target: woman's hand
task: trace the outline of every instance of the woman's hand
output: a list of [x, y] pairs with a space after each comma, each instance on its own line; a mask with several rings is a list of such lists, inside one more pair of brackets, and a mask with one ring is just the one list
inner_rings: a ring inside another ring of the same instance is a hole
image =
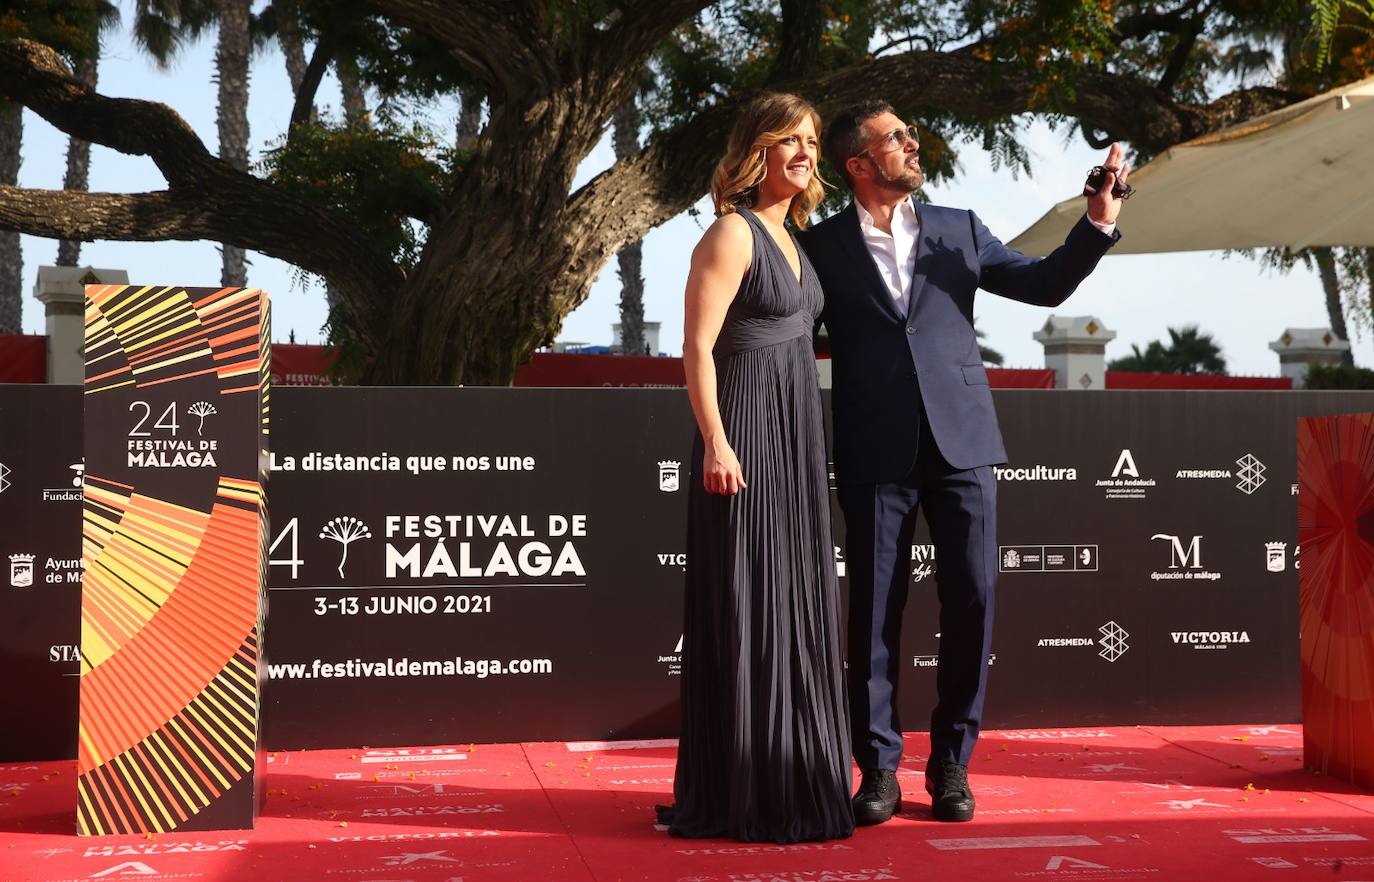
[[704, 487], [708, 493], [733, 496], [746, 487], [741, 466], [733, 450], [727, 442], [719, 441], [706, 444], [703, 465], [703, 473]]

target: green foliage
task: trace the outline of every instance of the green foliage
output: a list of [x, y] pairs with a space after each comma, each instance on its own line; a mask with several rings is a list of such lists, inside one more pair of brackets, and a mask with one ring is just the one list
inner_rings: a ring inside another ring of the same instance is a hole
[[1226, 374], [1226, 363], [1220, 347], [1209, 333], [1200, 332], [1198, 326], [1190, 325], [1182, 328], [1168, 328], [1170, 340], [1167, 346], [1160, 341], [1150, 341], [1143, 353], [1136, 344], [1132, 344], [1132, 354], [1109, 362], [1107, 366], [1109, 370], [1119, 371], [1188, 374]]
[[417, 124], [407, 127], [384, 115], [371, 127], [352, 127], [326, 121], [298, 126], [290, 139], [280, 138], [264, 157], [259, 170], [268, 180], [345, 215], [369, 233], [406, 269], [413, 267], [423, 246], [423, 222], [439, 213], [457, 154]]
[[1305, 381], [1305, 388], [1310, 389], [1339, 390], [1364, 389], [1374, 389], [1374, 370], [1345, 364], [1322, 365], [1313, 364], [1308, 368]]
[[1317, 36], [1318, 45], [1315, 62], [1317, 69], [1324, 68], [1331, 58], [1333, 44], [1340, 29], [1348, 29], [1374, 37], [1374, 0], [1311, 0], [1313, 26]]
[[0, 4], [0, 40], [22, 38], [45, 44], [64, 56], [72, 64], [95, 57], [99, 52], [98, 34], [119, 21], [118, 8], [104, 0], [3, 0]]

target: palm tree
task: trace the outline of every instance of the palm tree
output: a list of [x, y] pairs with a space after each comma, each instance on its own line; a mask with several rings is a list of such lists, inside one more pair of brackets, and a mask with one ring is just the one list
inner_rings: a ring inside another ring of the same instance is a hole
[[[135, 38], [160, 66], [165, 68], [185, 43], [196, 38], [212, 23], [219, 24], [215, 59], [218, 94], [217, 121], [220, 158], [239, 170], [247, 170], [249, 129], [247, 115], [249, 58], [251, 47], [251, 0], [136, 0]], [[245, 252], [236, 246], [222, 244], [221, 285], [242, 286], [246, 284]]]
[[[97, 86], [101, 38], [103, 33], [118, 24], [120, 17], [119, 10], [114, 4], [100, 0], [95, 5], [96, 22], [89, 36], [90, 42], [87, 55], [77, 64], [75, 72], [79, 80], [88, 88], [93, 89]], [[89, 186], [90, 142], [71, 137], [68, 144], [67, 163], [63, 186], [64, 190], [85, 191]], [[79, 265], [81, 240], [59, 240], [56, 265], [72, 267]]]
[[[21, 332], [23, 266], [19, 232], [0, 232], [0, 333], [16, 334]], [[17, 103], [0, 99], [0, 185], [16, 187], [21, 162], [22, 126], [23, 106]]]
[[[0, 40], [21, 37], [45, 44], [63, 55], [75, 67], [92, 58], [99, 42], [90, 38], [98, 33], [109, 13], [109, 4], [93, 0], [71, 0], [41, 4], [8, 4], [0, 16]], [[0, 333], [21, 333], [23, 266], [19, 232], [0, 232]], [[21, 160], [23, 109], [20, 104], [0, 99], [0, 185], [17, 186]]]
[[1109, 362], [1108, 369], [1118, 371], [1149, 372], [1187, 374], [1225, 374], [1226, 363], [1220, 346], [1209, 333], [1201, 332], [1195, 324], [1180, 328], [1167, 328], [1170, 340], [1166, 347], [1161, 341], [1151, 341], [1143, 352], [1133, 343], [1131, 355]]

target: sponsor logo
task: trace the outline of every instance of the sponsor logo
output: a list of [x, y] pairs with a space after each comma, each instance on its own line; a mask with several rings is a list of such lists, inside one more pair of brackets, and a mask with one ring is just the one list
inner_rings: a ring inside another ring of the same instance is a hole
[[1252, 495], [1267, 482], [1265, 464], [1252, 454], [1248, 453], [1235, 461], [1235, 468], [1178, 469], [1175, 478], [1188, 480], [1197, 479], [1228, 479], [1235, 478], [1235, 488], [1247, 495]]
[[666, 666], [666, 671], [669, 676], [677, 676], [681, 674], [682, 666], [684, 639], [684, 635], [680, 635], [678, 640], [674, 648], [671, 653], [657, 656], [657, 662]]
[[83, 484], [84, 474], [84, 461], [72, 464], [68, 467], [75, 473], [71, 480], [71, 487], [43, 488], [42, 493], [42, 501], [81, 501], [83, 496], [81, 489]]
[[1287, 543], [1281, 542], [1269, 542], [1265, 544], [1266, 552], [1266, 569], [1270, 572], [1285, 572], [1287, 564], [1286, 551]]
[[14, 588], [27, 588], [33, 585], [34, 568], [33, 563], [36, 555], [23, 553], [9, 554], [10, 568], [10, 585]]
[[1192, 580], [1215, 581], [1221, 579], [1221, 573], [1206, 570], [1203, 565], [1202, 556], [1202, 535], [1193, 535], [1186, 547], [1181, 536], [1171, 534], [1156, 533], [1150, 539], [1166, 541], [1170, 544], [1170, 564], [1168, 570], [1151, 572], [1151, 579], [1156, 581], [1167, 580]]
[[345, 578], [344, 568], [347, 558], [348, 547], [352, 542], [362, 539], [371, 539], [372, 535], [368, 526], [358, 519], [350, 516], [334, 518], [323, 527], [320, 533], [320, 538], [338, 542], [342, 547], [341, 557], [337, 568], [340, 578]]
[[1109, 662], [1114, 662], [1130, 649], [1126, 641], [1130, 634], [1114, 622], [1109, 622], [1099, 627], [1100, 639], [1089, 636], [1051, 637], [1038, 638], [1037, 648], [1078, 648], [1099, 647], [1098, 656]]
[[[1276, 541], [1265, 543], [1265, 556], [1266, 568], [1268, 572], [1277, 573], [1287, 572], [1287, 543]], [[1293, 547], [1293, 570], [1300, 570], [1300, 546], [1296, 544]]]
[[1115, 463], [1110, 477], [1097, 480], [1096, 486], [1104, 489], [1105, 499], [1145, 499], [1149, 488], [1156, 486], [1156, 479], [1142, 476], [1130, 449], [1123, 448]]
[[433, 762], [462, 761], [467, 759], [467, 754], [456, 748], [434, 748], [384, 749], [368, 749], [359, 761], [364, 764], [376, 764], [410, 762]]
[[936, 567], [936, 553], [934, 544], [926, 544], [920, 545], [912, 544], [912, 571], [913, 581], [919, 582], [934, 574]]
[[1088, 846], [1098, 846], [1103, 844], [1088, 836], [1082, 835], [1042, 835], [1038, 836], [996, 836], [946, 839], [929, 839], [929, 844], [939, 850], [944, 851], [1039, 848], [1054, 848]]
[[687, 561], [687, 555], [681, 551], [677, 553], [657, 553], [656, 556], [658, 564], [665, 567], [672, 566], [676, 566], [685, 573]]
[[658, 484], [661, 492], [676, 492], [680, 487], [680, 461], [659, 461], [658, 466]]
[[12, 470], [0, 461], [0, 493], [6, 491], [11, 485], [10, 477], [12, 474]]
[[[913, 658], [913, 667], [920, 668], [928, 668], [933, 669], [938, 668], [938, 655], [915, 655]], [[989, 653], [987, 660], [987, 666], [994, 666], [996, 659], [996, 653]]]
[[1110, 621], [1098, 628], [1102, 636], [1099, 641], [1101, 648], [1097, 655], [1109, 662], [1115, 662], [1130, 649], [1126, 641], [1130, 635], [1127, 631], [1114, 621]]
[[1076, 481], [1078, 477], [1076, 468], [1070, 467], [1055, 467], [1039, 464], [1028, 467], [1011, 467], [995, 466], [994, 469], [997, 480], [1013, 482], [1065, 481]]
[[1098, 568], [1098, 545], [1041, 545], [1037, 546], [999, 546], [1000, 572], [1096, 572]]
[[1170, 632], [1171, 638], [1175, 645], [1188, 645], [1197, 650], [1224, 650], [1233, 644], [1247, 644], [1252, 641], [1246, 631], [1194, 631], [1192, 632]]

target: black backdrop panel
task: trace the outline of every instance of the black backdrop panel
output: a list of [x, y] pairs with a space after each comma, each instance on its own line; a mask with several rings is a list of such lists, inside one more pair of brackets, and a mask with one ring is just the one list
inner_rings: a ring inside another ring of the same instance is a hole
[[[275, 541], [266, 645], [269, 675], [264, 735], [269, 746], [411, 744], [457, 740], [500, 741], [667, 734], [677, 729], [675, 658], [680, 635], [685, 498], [678, 469], [690, 446], [691, 416], [681, 395], [650, 391], [375, 388], [276, 391], [270, 500]], [[323, 462], [346, 467], [348, 456], [365, 457], [382, 471], [319, 470]], [[405, 676], [386, 675], [405, 660]]]
[[0, 680], [7, 720], [0, 728], [0, 760], [23, 761], [76, 756], [79, 663], [76, 651], [80, 629], [80, 600], [82, 429], [81, 388], [0, 384], [0, 568]]
[[[273, 748], [669, 736], [677, 730], [687, 466], [693, 420], [684, 393], [672, 390], [282, 388], [274, 391], [274, 467], [269, 488], [273, 544], [266, 643], [265, 741]], [[1294, 424], [1298, 416], [1374, 410], [1371, 393], [1002, 391], [994, 393], [1012, 461], [1000, 475], [997, 621], [986, 724], [998, 728], [1149, 723], [1290, 722], [1299, 717]], [[1, 497], [0, 676], [30, 724], [4, 730], [0, 759], [71, 756], [76, 714], [75, 662], [64, 661], [79, 635], [79, 596], [65, 572], [49, 584], [42, 569], [80, 556], [80, 503], [41, 494], [70, 484], [80, 457], [80, 394], [73, 388], [0, 386], [0, 460], [9, 470]], [[905, 729], [923, 729], [934, 701], [938, 566], [922, 524], [914, 541], [900, 696]], [[34, 586], [12, 587], [9, 554], [35, 554]], [[843, 546], [843, 526], [836, 507], [836, 545]]]

